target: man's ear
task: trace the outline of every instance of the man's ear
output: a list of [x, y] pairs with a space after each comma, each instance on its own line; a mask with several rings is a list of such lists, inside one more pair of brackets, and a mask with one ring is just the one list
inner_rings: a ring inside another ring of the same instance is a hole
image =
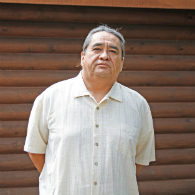
[[121, 62], [122, 63], [121, 66], [121, 71], [122, 71], [124, 63], [124, 58], [125, 60], [124, 56]]
[[83, 50], [81, 53], [81, 65], [83, 68], [83, 64], [85, 56]]

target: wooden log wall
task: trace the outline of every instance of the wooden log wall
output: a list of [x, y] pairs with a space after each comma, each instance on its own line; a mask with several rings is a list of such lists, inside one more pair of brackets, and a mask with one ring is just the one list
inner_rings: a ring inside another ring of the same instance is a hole
[[90, 29], [102, 23], [106, 23], [115, 28], [119, 28], [126, 40], [126, 57], [123, 71], [118, 78], [119, 82], [139, 92], [148, 100], [153, 114], [156, 144], [156, 155], [157, 161], [142, 169], [137, 176], [141, 195], [195, 195], [195, 84], [195, 11], [189, 10], [171, 10], [116, 8], [63, 6], [52, 6], [34, 5], [0, 4], [0, 107], [0, 195], [38, 195], [38, 173], [28, 156], [23, 150], [28, 119], [34, 99], [47, 87], [56, 82], [76, 76], [80, 70], [79, 63], [83, 41]]

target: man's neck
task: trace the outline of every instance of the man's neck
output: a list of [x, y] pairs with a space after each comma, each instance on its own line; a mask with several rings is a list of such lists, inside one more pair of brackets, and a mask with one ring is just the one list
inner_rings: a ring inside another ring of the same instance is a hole
[[82, 77], [85, 84], [88, 90], [95, 99], [97, 102], [98, 104], [101, 101], [110, 90], [115, 82], [116, 81], [109, 78], [103, 78], [95, 76], [91, 77], [88, 77], [82, 73]]

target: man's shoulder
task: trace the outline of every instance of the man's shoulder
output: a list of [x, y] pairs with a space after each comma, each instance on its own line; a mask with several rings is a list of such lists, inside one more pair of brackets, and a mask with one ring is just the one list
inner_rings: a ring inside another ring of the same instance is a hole
[[131, 98], [139, 101], [144, 101], [145, 103], [146, 100], [143, 96], [136, 91], [121, 84], [120, 85], [122, 91], [123, 97]]
[[129, 104], [136, 106], [134, 107], [136, 108], [140, 110], [140, 109], [147, 110], [149, 109], [149, 105], [146, 99], [140, 94], [136, 91], [132, 89], [120, 84], [121, 89], [124, 102], [128, 103]]
[[72, 78], [66, 80], [60, 81], [56, 83], [53, 84], [46, 89], [46, 92], [47, 90], [50, 94], [51, 93], [57, 90], [62, 90], [68, 87], [71, 87], [75, 82], [76, 77]]
[[65, 94], [63, 95], [69, 94], [69, 92], [72, 88], [72, 87], [75, 82], [76, 77], [72, 78], [66, 80], [60, 81], [56, 83], [53, 84], [44, 90], [38, 97], [41, 98], [46, 99], [50, 98], [54, 98], [58, 96], [59, 99], [60, 95], [61, 94]]

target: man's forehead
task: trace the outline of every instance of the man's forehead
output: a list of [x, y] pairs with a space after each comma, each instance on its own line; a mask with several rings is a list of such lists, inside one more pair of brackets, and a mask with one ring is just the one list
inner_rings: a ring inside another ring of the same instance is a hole
[[107, 42], [111, 44], [113, 44], [120, 45], [120, 41], [118, 37], [111, 33], [106, 32], [104, 31], [100, 31], [102, 32], [97, 32], [92, 35], [91, 38], [90, 43], [92, 44], [96, 43], [100, 43], [105, 44], [103, 43]]

